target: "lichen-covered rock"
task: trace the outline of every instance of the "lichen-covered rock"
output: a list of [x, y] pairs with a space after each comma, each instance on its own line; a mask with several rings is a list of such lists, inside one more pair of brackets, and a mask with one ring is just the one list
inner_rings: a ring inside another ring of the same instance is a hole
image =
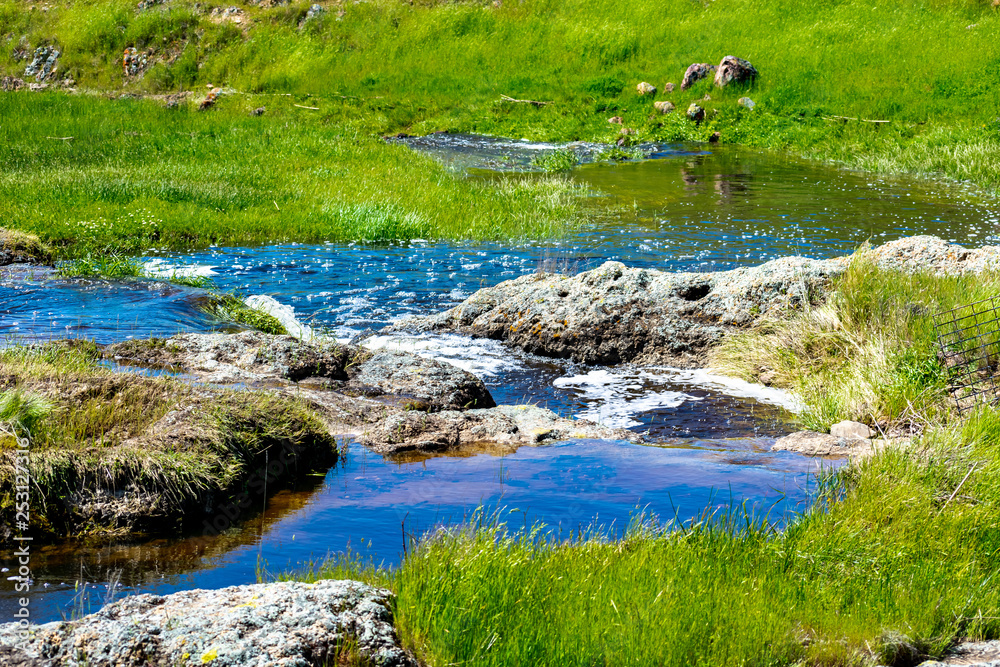
[[52, 78], [57, 70], [60, 51], [54, 47], [50, 46], [41, 46], [35, 49], [32, 60], [25, 69], [24, 74], [25, 77], [35, 77], [37, 82], [43, 82]]
[[705, 109], [696, 103], [692, 103], [689, 107], [686, 114], [689, 120], [700, 124], [705, 118]]
[[752, 110], [755, 108], [756, 104], [751, 98], [747, 97], [742, 97], [737, 100], [737, 103], [747, 109]]
[[903, 238], [866, 251], [868, 257], [880, 268], [898, 270], [906, 272], [926, 271], [946, 275], [965, 275], [1000, 270], [1000, 246], [986, 246], [976, 249], [967, 249], [961, 246], [947, 242], [937, 237], [923, 235]]
[[414, 451], [429, 453], [451, 451], [483, 444], [506, 446], [512, 450], [524, 445], [528, 446], [569, 439], [591, 439], [641, 441], [639, 435], [626, 430], [606, 427], [584, 420], [573, 420], [561, 418], [549, 409], [524, 405], [462, 411], [449, 411], [431, 414], [410, 411], [398, 413], [382, 420], [372, 429], [359, 435], [362, 442], [377, 452], [395, 454]]
[[291, 337], [249, 331], [236, 334], [181, 334], [168, 339], [134, 340], [110, 345], [103, 350], [103, 356], [121, 363], [181, 370], [203, 381], [218, 384], [249, 383], [269, 384], [313, 380], [329, 381], [325, 388], [371, 397], [386, 396], [398, 399], [392, 402], [404, 407], [426, 410], [485, 408], [496, 406], [492, 396], [479, 378], [450, 364], [403, 352], [383, 351], [374, 354], [362, 348], [319, 340], [307, 342]]
[[663, 100], [665, 101], [658, 101], [654, 103], [654, 108], [662, 114], [666, 114], [675, 110], [675, 105], [670, 101]]
[[715, 86], [722, 88], [732, 83], [740, 84], [751, 83], [757, 78], [758, 72], [750, 62], [734, 56], [726, 55], [722, 60], [716, 69], [714, 81]]
[[0, 645], [16, 646], [28, 657], [51, 667], [77, 667], [101, 665], [165, 665], [208, 664], [224, 667], [306, 666], [336, 664], [345, 646], [353, 649], [362, 660], [379, 667], [407, 667], [418, 664], [401, 647], [393, 627], [392, 592], [357, 582], [344, 580], [322, 580], [313, 584], [285, 582], [230, 587], [216, 590], [188, 590], [165, 596], [148, 594], [133, 596], [108, 605], [98, 612], [74, 621], [31, 626], [27, 642], [21, 640], [18, 623], [0, 624]]
[[598, 268], [573, 277], [551, 274], [532, 274], [476, 292], [459, 306], [434, 316], [401, 321], [394, 329], [451, 330], [506, 341], [528, 352], [589, 363], [612, 364], [631, 361], [639, 363], [667, 363], [688, 367], [702, 364], [704, 351], [721, 341], [728, 327], [746, 325], [765, 315], [773, 315], [799, 307], [823, 293], [831, 277], [842, 271], [846, 261], [785, 258], [756, 267], [716, 273], [671, 273], [627, 267], [619, 262], [607, 262]]
[[[573, 276], [542, 273], [522, 277], [477, 291], [460, 305], [437, 315], [402, 320], [388, 329], [395, 331], [452, 331], [504, 341], [534, 354], [596, 364], [639, 363], [667, 363], [684, 367], [702, 365], [705, 353], [735, 327], [746, 327], [761, 318], [779, 318], [806, 305], [822, 303], [832, 281], [849, 266], [852, 256], [821, 260], [787, 256], [758, 266], [711, 273], [673, 273], [627, 267], [619, 262], [608, 262], [593, 270]], [[959, 275], [1000, 269], [1000, 246], [969, 250], [932, 236], [904, 238], [874, 249], [863, 249], [854, 259], [872, 262], [882, 269], [906, 271], [924, 270], [946, 275]]]
[[637, 86], [637, 91], [639, 95], [650, 95], [655, 94], [657, 90], [655, 86], [647, 82], [640, 82]]
[[705, 63], [696, 63], [689, 66], [685, 72], [681, 85], [682, 90], [688, 89], [698, 81], [707, 77], [715, 71], [715, 66]]

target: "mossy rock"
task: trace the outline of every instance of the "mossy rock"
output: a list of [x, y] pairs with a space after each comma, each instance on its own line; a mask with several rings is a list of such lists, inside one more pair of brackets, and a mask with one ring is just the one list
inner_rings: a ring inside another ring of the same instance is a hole
[[53, 254], [51, 248], [40, 240], [37, 236], [14, 230], [0, 228], [0, 266], [16, 263], [51, 264], [53, 260]]

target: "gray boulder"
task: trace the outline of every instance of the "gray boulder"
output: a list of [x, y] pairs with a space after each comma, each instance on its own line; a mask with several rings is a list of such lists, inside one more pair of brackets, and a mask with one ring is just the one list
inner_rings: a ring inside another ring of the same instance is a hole
[[688, 89], [698, 81], [707, 77], [716, 70], [715, 66], [705, 63], [696, 63], [689, 66], [685, 72], [681, 85], [682, 90]]
[[54, 74], [57, 69], [57, 62], [61, 52], [52, 46], [41, 46], [35, 49], [32, 60], [25, 69], [24, 74], [25, 77], [35, 77], [38, 82], [43, 82], [54, 77]]
[[27, 641], [22, 640], [17, 622], [0, 625], [0, 644], [18, 649], [6, 651], [13, 664], [76, 667], [87, 665], [163, 665], [208, 664], [227, 667], [299, 666], [337, 664], [343, 646], [352, 646], [366, 663], [383, 667], [410, 667], [418, 663], [401, 648], [393, 627], [392, 592], [353, 581], [322, 580], [314, 584], [290, 582], [237, 586], [215, 590], [188, 590], [165, 596], [147, 594], [134, 596], [109, 604], [98, 612], [70, 622], [54, 622], [30, 627]]
[[493, 408], [425, 414], [411, 411], [397, 413], [379, 421], [375, 428], [361, 434], [360, 438], [365, 445], [380, 453], [395, 454], [406, 452], [434, 453], [488, 446], [492, 451], [498, 447], [510, 452], [521, 446], [530, 446], [573, 439], [588, 439], [642, 441], [638, 434], [625, 430], [606, 427], [584, 420], [573, 420], [561, 418], [550, 410], [534, 406], [505, 406]]
[[670, 101], [664, 100], [660, 101], [654, 102], [654, 107], [659, 113], [664, 114], [669, 113], [675, 110], [675, 105]]
[[481, 380], [469, 373], [450, 364], [399, 351], [381, 350], [359, 364], [356, 369], [347, 369], [351, 379], [348, 388], [354, 387], [374, 388], [379, 394], [411, 398], [406, 407], [427, 411], [445, 409], [458, 410], [495, 407], [496, 403]]
[[717, 344], [731, 327], [748, 325], [761, 317], [774, 316], [802, 306], [823, 294], [831, 278], [843, 271], [846, 261], [782, 258], [757, 267], [714, 273], [672, 273], [627, 267], [619, 262], [608, 262], [595, 269], [572, 277], [544, 273], [529, 275], [478, 291], [457, 307], [434, 316], [405, 320], [391, 327], [396, 330], [444, 330], [503, 340], [531, 353], [589, 363], [614, 364], [625, 362], [662, 363], [685, 367], [703, 365], [705, 351]]
[[[627, 267], [619, 262], [608, 262], [595, 269], [573, 276], [543, 273], [524, 276], [478, 291], [454, 308], [432, 316], [404, 319], [386, 330], [390, 331], [450, 331], [501, 340], [531, 353], [593, 364], [664, 363], [682, 367], [704, 366], [706, 352], [734, 328], [749, 326], [761, 319], [782, 318], [806, 305], [823, 303], [832, 280], [843, 273], [853, 257], [818, 260], [788, 256], [756, 266], [712, 273], [673, 273]], [[908, 272], [929, 271], [944, 275], [962, 275], [1000, 269], [1000, 247], [988, 246], [972, 251], [932, 236], [902, 238], [874, 249], [861, 249], [862, 258], [884, 269]]]
[[390, 397], [403, 407], [425, 410], [484, 408], [496, 406], [492, 396], [479, 378], [452, 365], [403, 352], [383, 351], [374, 354], [363, 348], [318, 340], [307, 342], [291, 337], [249, 331], [236, 334], [181, 334], [168, 339], [133, 340], [111, 345], [103, 349], [103, 356], [123, 364], [175, 369], [194, 376], [199, 380], [216, 384], [253, 383], [265, 385], [284, 382], [309, 382], [316, 386], [369, 397]]
[[745, 60], [731, 55], [726, 55], [722, 60], [715, 73], [714, 84], [718, 87], [723, 88], [732, 83], [742, 84], [751, 83], [757, 78], [758, 72], [751, 63]]

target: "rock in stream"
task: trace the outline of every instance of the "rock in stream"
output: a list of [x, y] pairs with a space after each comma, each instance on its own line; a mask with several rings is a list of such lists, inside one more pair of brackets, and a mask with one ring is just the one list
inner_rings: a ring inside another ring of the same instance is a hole
[[416, 667], [416, 661], [401, 648], [393, 627], [392, 592], [354, 581], [322, 580], [314, 584], [290, 582], [237, 586], [215, 590], [187, 590], [165, 596], [146, 594], [127, 597], [79, 620], [31, 626], [25, 641], [18, 623], [0, 624], [0, 662], [6, 666], [15, 664], [52, 667], [209, 664], [224, 667], [306, 666], [336, 664], [346, 646], [367, 663], [381, 667]]
[[[591, 364], [638, 363], [693, 367], [704, 365], [706, 352], [733, 330], [751, 325], [759, 320], [785, 317], [805, 306], [822, 303], [834, 279], [845, 271], [855, 256], [819, 260], [800, 257], [779, 258], [757, 266], [717, 272], [668, 272], [628, 267], [615, 260], [574, 276], [546, 273], [523, 276], [474, 293], [460, 305], [436, 315], [406, 319], [390, 327], [388, 331], [449, 331], [504, 341], [530, 353]], [[959, 275], [1000, 269], [1000, 247], [989, 246], [972, 250], [927, 235], [900, 239], [873, 249], [863, 249], [864, 259], [883, 269], [907, 272], [924, 271], [947, 275]]]

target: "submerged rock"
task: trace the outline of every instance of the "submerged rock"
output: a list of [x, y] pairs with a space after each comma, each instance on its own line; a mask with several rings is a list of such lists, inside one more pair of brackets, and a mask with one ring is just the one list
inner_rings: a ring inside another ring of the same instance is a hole
[[106, 606], [98, 612], [73, 621], [31, 626], [26, 640], [21, 637], [19, 623], [0, 624], [0, 644], [17, 647], [4, 664], [29, 664], [53, 666], [100, 665], [163, 665], [210, 664], [225, 667], [342, 664], [344, 646], [355, 652], [364, 663], [384, 667], [415, 667], [416, 661], [402, 649], [393, 628], [392, 592], [358, 582], [345, 580], [322, 580], [313, 584], [285, 582], [230, 587], [216, 590], [188, 590], [164, 596], [148, 594], [132, 596]]
[[688, 89], [698, 81], [707, 77], [715, 71], [715, 66], [705, 63], [696, 63], [689, 66], [685, 72], [681, 85], [682, 90]]
[[727, 54], [722, 60], [715, 73], [714, 84], [718, 87], [723, 88], [732, 83], [740, 84], [751, 83], [757, 78], [758, 72], [750, 62]]

